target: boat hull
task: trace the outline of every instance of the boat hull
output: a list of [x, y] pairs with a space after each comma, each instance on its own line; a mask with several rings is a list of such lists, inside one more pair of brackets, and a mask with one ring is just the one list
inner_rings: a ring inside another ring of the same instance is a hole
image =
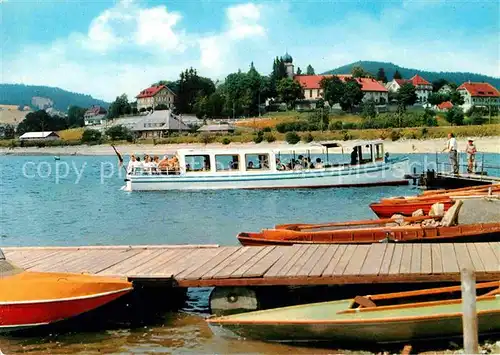
[[425, 215], [428, 215], [432, 205], [438, 202], [443, 203], [445, 212], [453, 205], [455, 201], [447, 200], [435, 200], [437, 201], [415, 202], [389, 203], [373, 203], [369, 205], [373, 212], [380, 218], [389, 218], [396, 214], [400, 214], [406, 216], [412, 216], [412, 213], [420, 209], [422, 209]]
[[318, 188], [390, 185], [408, 185], [408, 180], [404, 178], [408, 167], [408, 159], [403, 159], [394, 163], [387, 163], [357, 168], [348, 167], [321, 169], [311, 169], [292, 171], [283, 171], [264, 173], [251, 173], [241, 174], [193, 173], [177, 175], [128, 175], [125, 190], [130, 191], [184, 190], [207, 190], [230, 189], [269, 189], [292, 188]]

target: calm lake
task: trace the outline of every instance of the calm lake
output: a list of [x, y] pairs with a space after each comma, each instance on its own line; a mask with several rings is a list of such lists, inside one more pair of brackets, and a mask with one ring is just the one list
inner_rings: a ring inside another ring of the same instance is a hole
[[[239, 190], [192, 192], [124, 192], [120, 188], [125, 184], [115, 156], [63, 156], [57, 161], [51, 156], [0, 156], [0, 246], [164, 244], [206, 244], [237, 245], [236, 234], [242, 231], [256, 231], [279, 223], [302, 222], [323, 222], [375, 218], [367, 204], [384, 197], [415, 194], [419, 192], [415, 186], [301, 190]], [[6, 354], [29, 352], [49, 354], [83, 353], [87, 354], [108, 353], [124, 354], [137, 353], [326, 353], [327, 349], [313, 349], [226, 339], [213, 335], [203, 319], [209, 290], [191, 290], [183, 312], [166, 314], [163, 322], [137, 329], [120, 328], [101, 331], [32, 337], [0, 337], [0, 349]], [[419, 173], [424, 162], [435, 163], [435, 155], [414, 154], [409, 157]], [[500, 166], [500, 155], [484, 154], [485, 164]], [[442, 154], [439, 161], [446, 161], [446, 155]], [[489, 171], [497, 176], [499, 171]]]

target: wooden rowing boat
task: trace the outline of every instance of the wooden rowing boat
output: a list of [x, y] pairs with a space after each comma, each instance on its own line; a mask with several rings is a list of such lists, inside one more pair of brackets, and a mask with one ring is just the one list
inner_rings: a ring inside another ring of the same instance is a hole
[[76, 274], [62, 273], [30, 272], [17, 267], [7, 261], [0, 249], [0, 332], [10, 332], [50, 324], [76, 316], [104, 305], [126, 294], [132, 290], [132, 283], [115, 278]]
[[[449, 296], [460, 292], [460, 286], [452, 287], [367, 296], [358, 296], [352, 299], [309, 304], [258, 311], [220, 317], [208, 318], [207, 321], [215, 332], [221, 327], [240, 337], [268, 341], [302, 342], [310, 341], [380, 343], [413, 341], [426, 339], [462, 336], [462, 306], [460, 296]], [[477, 285], [478, 293], [477, 301], [478, 327], [480, 335], [500, 331], [500, 283], [496, 281]], [[443, 300], [428, 300], [440, 297], [450, 297]]]
[[379, 242], [409, 242], [414, 243], [425, 242], [463, 242], [496, 241], [500, 240], [500, 200], [461, 200], [456, 202], [454, 207], [449, 209], [443, 217], [432, 216], [408, 217], [315, 224], [286, 224], [276, 225], [274, 229], [265, 229], [257, 233], [243, 232], [238, 234], [237, 238], [241, 244], [246, 246], [255, 245], [327, 244], [347, 243], [352, 244], [367, 244]]

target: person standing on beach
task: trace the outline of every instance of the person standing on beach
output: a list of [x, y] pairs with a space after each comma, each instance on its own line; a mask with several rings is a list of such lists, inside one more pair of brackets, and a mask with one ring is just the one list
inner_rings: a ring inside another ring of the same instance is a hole
[[466, 149], [468, 165], [467, 172], [469, 173], [473, 173], [474, 171], [475, 156], [477, 151], [472, 138], [469, 138], [468, 141]]
[[447, 141], [445, 149], [442, 151], [447, 150], [449, 153], [449, 157], [450, 163], [452, 167], [453, 174], [458, 174], [459, 172], [458, 161], [457, 142], [455, 137], [453, 133], [449, 133], [448, 136], [448, 141]]

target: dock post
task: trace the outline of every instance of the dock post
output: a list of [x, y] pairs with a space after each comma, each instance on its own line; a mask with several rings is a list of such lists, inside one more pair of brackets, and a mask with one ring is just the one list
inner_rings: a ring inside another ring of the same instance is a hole
[[462, 319], [463, 327], [463, 334], [464, 352], [467, 354], [479, 354], [478, 343], [478, 327], [476, 305], [476, 279], [474, 271], [465, 268], [461, 270], [461, 285], [462, 307], [463, 315]]

